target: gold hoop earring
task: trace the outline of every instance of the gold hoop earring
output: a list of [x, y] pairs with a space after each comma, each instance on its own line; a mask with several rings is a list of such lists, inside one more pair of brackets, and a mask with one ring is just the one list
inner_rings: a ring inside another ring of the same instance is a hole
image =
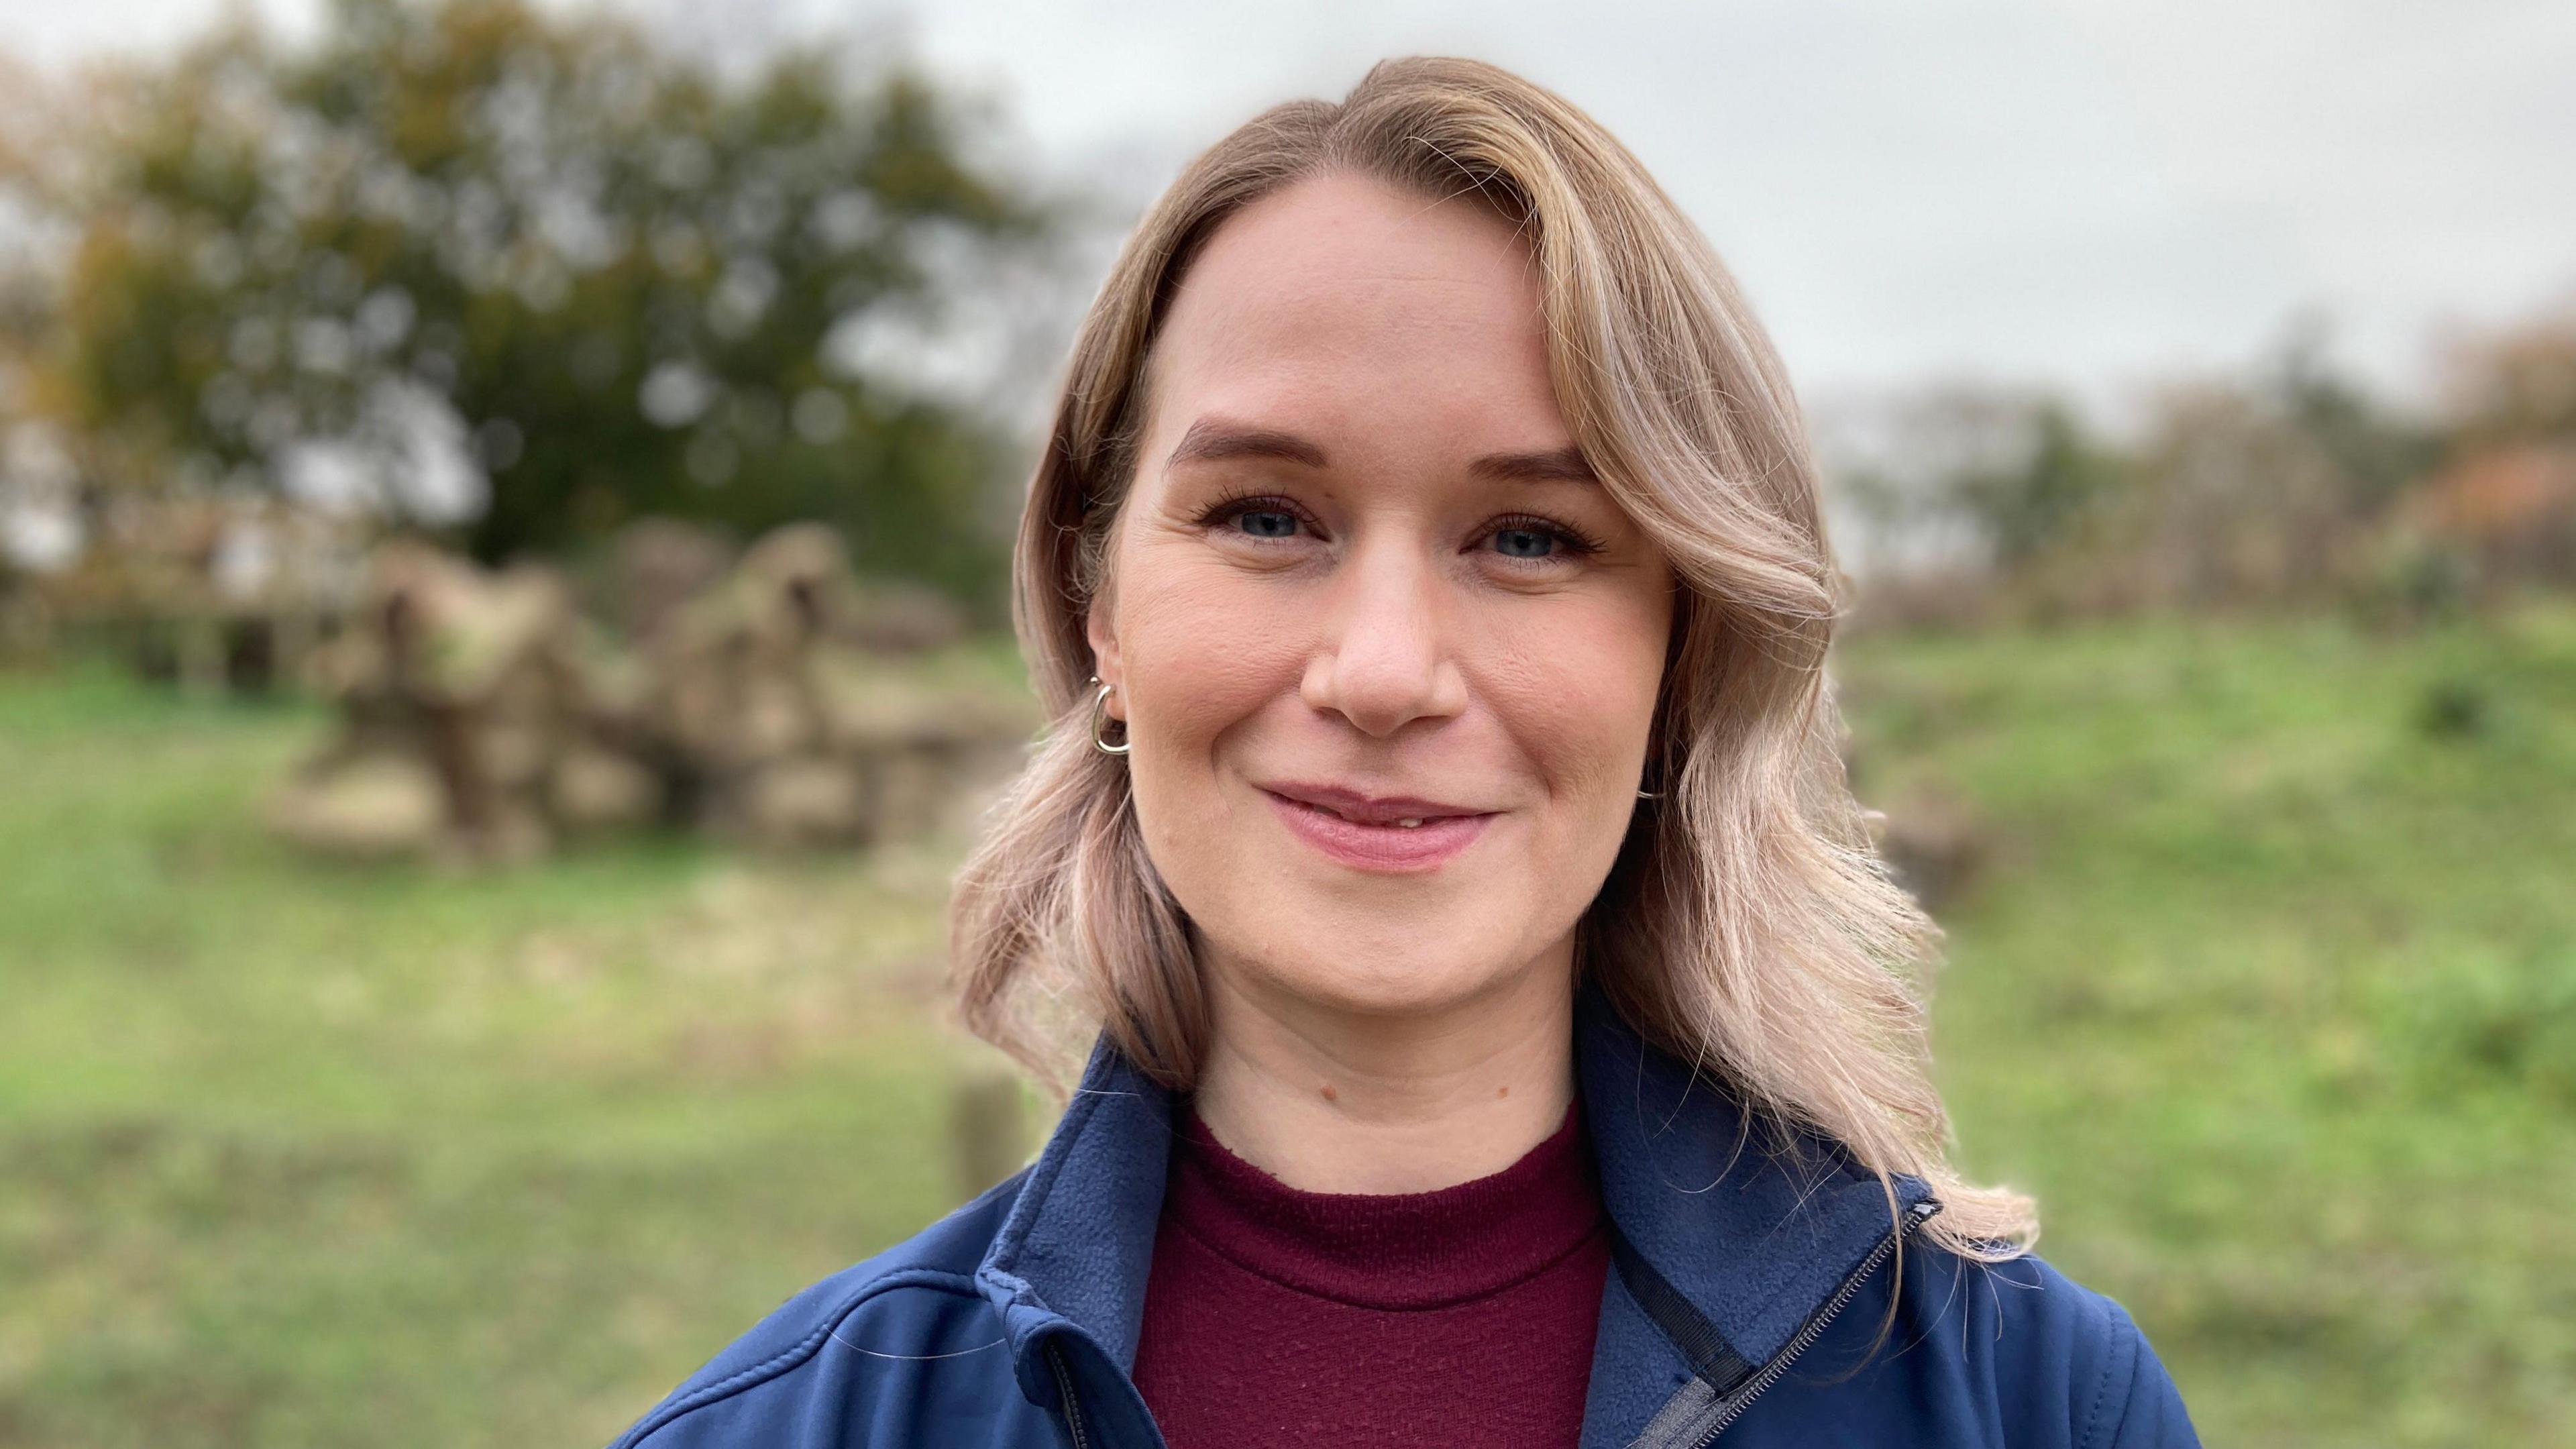
[[1102, 754], [1115, 757], [1127, 755], [1132, 747], [1132, 740], [1124, 740], [1113, 746], [1103, 739], [1103, 730], [1108, 718], [1106, 708], [1109, 699], [1114, 691], [1113, 685], [1103, 683], [1094, 675], [1090, 682], [1098, 687], [1091, 709], [1091, 742], [1096, 750]]

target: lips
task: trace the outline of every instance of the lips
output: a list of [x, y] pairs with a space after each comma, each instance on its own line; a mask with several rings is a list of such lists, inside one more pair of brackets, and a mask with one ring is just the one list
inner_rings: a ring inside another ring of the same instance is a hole
[[1432, 820], [1474, 816], [1490, 812], [1410, 796], [1375, 796], [1336, 786], [1296, 783], [1263, 786], [1269, 793], [1355, 823], [1376, 826], [1404, 826]]
[[1325, 855], [1353, 869], [1400, 874], [1434, 869], [1472, 844], [1494, 813], [1416, 797], [1374, 796], [1336, 786], [1294, 783], [1264, 786], [1265, 795], [1293, 833]]

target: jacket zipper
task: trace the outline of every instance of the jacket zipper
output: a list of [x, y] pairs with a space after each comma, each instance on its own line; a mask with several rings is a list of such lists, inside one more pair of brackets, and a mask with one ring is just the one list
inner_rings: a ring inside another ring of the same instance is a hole
[[1910, 1207], [1894, 1230], [1844, 1282], [1833, 1296], [1740, 1392], [1729, 1407], [1693, 1443], [1692, 1449], [1705, 1449], [1742, 1415], [1760, 1393], [1784, 1376], [1800, 1355], [1818, 1339], [1869, 1278], [1916, 1228], [1940, 1211], [1940, 1203], [1927, 1199]]
[[1046, 1349], [1049, 1362], [1058, 1385], [1070, 1433], [1072, 1449], [1088, 1449], [1089, 1442], [1075, 1395], [1071, 1376], [1059, 1346], [1051, 1340]]

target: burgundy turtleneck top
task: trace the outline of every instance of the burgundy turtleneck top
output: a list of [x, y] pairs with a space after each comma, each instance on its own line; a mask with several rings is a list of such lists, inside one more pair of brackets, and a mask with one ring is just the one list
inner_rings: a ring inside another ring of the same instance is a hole
[[1609, 1250], [1597, 1179], [1576, 1111], [1557, 1132], [1503, 1172], [1431, 1193], [1389, 1195], [1308, 1193], [1288, 1186], [1226, 1150], [1193, 1114], [1180, 1117], [1151, 1267], [1134, 1379], [1173, 1449], [1262, 1449], [1266, 1446], [1572, 1445], [1579, 1437]]

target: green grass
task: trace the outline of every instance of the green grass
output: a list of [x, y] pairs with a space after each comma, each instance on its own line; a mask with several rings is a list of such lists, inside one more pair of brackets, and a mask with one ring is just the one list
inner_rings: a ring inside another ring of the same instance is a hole
[[592, 850], [538, 870], [482, 875], [322, 867], [264, 839], [254, 822], [258, 795], [325, 724], [305, 709], [191, 708], [109, 676], [0, 680], [0, 1445], [434, 1445], [604, 1442], [706, 1355], [798, 1286], [918, 1227], [953, 1198], [945, 1083], [963, 1053], [919, 1024], [935, 988], [945, 857], [752, 865], [670, 841]]
[[1864, 640], [1844, 662], [1871, 803], [1948, 797], [1982, 820], [1994, 857], [1978, 883], [1942, 913], [1950, 948], [1935, 1021], [1940, 1067], [1970, 1170], [2038, 1193], [2051, 1261], [2122, 1300], [2148, 1329], [2212, 1444], [2561, 1445], [2576, 1435], [2576, 787], [2576, 612], [2523, 612], [2497, 627], [2378, 642], [2331, 623], [2249, 626], [2164, 621], [2043, 636]]
[[[101, 672], [0, 677], [0, 1446], [599, 1443], [783, 1295], [913, 1230], [956, 1196], [945, 1128], [949, 1082], [971, 1052], [936, 1030], [940, 902], [954, 845], [852, 860], [753, 861], [667, 840], [594, 848], [515, 874], [322, 867], [266, 840], [254, 822], [260, 793], [327, 725], [307, 707], [191, 706]], [[2334, 625], [2138, 622], [2045, 634], [1856, 640], [1841, 662], [1871, 804], [1951, 799], [1991, 842], [1986, 866], [1942, 914], [1950, 935], [1936, 1040], [1968, 1167], [2040, 1194], [2051, 1260], [2128, 1304], [2157, 1343], [2212, 1444], [2563, 1444], [2576, 1417], [2576, 711], [2576, 610], [2379, 642]]]

